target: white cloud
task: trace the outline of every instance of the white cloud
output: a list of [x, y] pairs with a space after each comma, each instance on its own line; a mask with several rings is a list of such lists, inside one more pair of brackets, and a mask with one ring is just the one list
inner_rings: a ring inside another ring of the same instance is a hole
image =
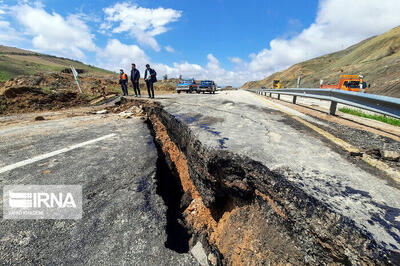
[[[221, 67], [219, 61], [212, 54], [208, 55], [208, 64], [204, 67], [186, 62], [180, 64], [176, 63], [171, 67], [160, 66], [162, 70], [176, 76], [180, 74], [187, 77], [194, 77], [200, 79], [214, 79], [218, 84], [240, 86], [246, 81], [262, 79], [273, 73], [287, 68], [296, 63], [328, 53], [343, 49], [372, 36], [377, 35], [400, 25], [400, 17], [397, 13], [400, 9], [400, 1], [396, 0], [321, 0], [315, 22], [298, 34], [286, 39], [278, 38], [270, 41], [270, 47], [249, 56], [251, 60], [247, 62], [237, 57], [228, 58], [235, 66], [233, 71], [228, 71]], [[355, 10], [350, 12], [345, 10]]]
[[0, 20], [0, 40], [1, 44], [6, 45], [13, 45], [22, 40], [22, 37], [19, 32], [18, 32], [13, 28], [11, 26], [9, 22], [7, 21]]
[[96, 51], [96, 46], [94, 43], [94, 36], [90, 31], [89, 27], [85, 23], [78, 15], [71, 15], [65, 18], [54, 12], [51, 14], [46, 12], [42, 6], [38, 6], [32, 7], [28, 5], [13, 6], [12, 9], [16, 16], [16, 19], [23, 25], [26, 35], [33, 36], [32, 43], [35, 48], [41, 51], [53, 52], [59, 55], [67, 56], [71, 58], [76, 58], [81, 59], [86, 57], [83, 50], [90, 51]]
[[127, 45], [122, 43], [116, 39], [110, 39], [105, 48], [98, 51], [97, 56], [97, 60], [100, 66], [107, 69], [118, 72], [122, 68], [125, 72], [129, 72], [131, 68], [131, 64], [135, 63], [138, 69], [144, 69], [146, 64], [149, 62], [149, 59], [145, 52], [136, 45]]
[[228, 85], [241, 85], [240, 81], [241, 82], [247, 78], [248, 78], [249, 72], [233, 71], [228, 71], [222, 68], [218, 59], [212, 54], [207, 55], [208, 62], [205, 67], [201, 66], [197, 64], [193, 64], [186, 62], [178, 63], [174, 63], [171, 67], [163, 64], [153, 64], [154, 69], [161, 75], [167, 74], [170, 77], [179, 77], [181, 74], [183, 78], [210, 79], [215, 81], [219, 85], [223, 86]]
[[5, 6], [1, 0], [0, 2], [0, 43], [4, 45], [15, 45], [19, 42], [23, 40], [21, 33], [16, 30], [10, 23], [10, 22], [6, 20], [5, 16], [7, 16], [9, 11], [9, 8], [6, 4]]
[[289, 39], [275, 39], [270, 42], [270, 47], [263, 50], [256, 54], [250, 55], [251, 60], [249, 66], [250, 70], [267, 75], [286, 68], [296, 63], [324, 54], [336, 51], [347, 47], [371, 36], [380, 34], [400, 24], [400, 17], [398, 13], [400, 9], [400, 1], [396, 0], [321, 0], [319, 6], [316, 21], [311, 25], [299, 34]]
[[227, 58], [234, 64], [239, 65], [244, 63], [244, 62], [241, 58], [237, 57], [230, 57], [232, 58]]
[[161, 7], [154, 9], [140, 7], [136, 4], [124, 3], [118, 3], [113, 6], [104, 9], [106, 22], [101, 25], [102, 30], [112, 29], [112, 33], [119, 33], [128, 32], [137, 39], [140, 44], [144, 45], [148, 45], [157, 51], [160, 51], [160, 46], [154, 37], [168, 31], [167, 24], [177, 21], [181, 16], [182, 11], [175, 10], [170, 8], [166, 9]]
[[[155, 37], [170, 30], [167, 25], [177, 20], [183, 15], [181, 11], [159, 7], [154, 9], [141, 7], [136, 4], [119, 3], [104, 9], [105, 21], [101, 22], [82, 15], [71, 15], [64, 17], [56, 13], [47, 13], [41, 4], [22, 4], [6, 9], [0, 6], [0, 40], [3, 44], [14, 39], [17, 43], [21, 37], [20, 32], [31, 38], [34, 47], [39, 50], [79, 59], [84, 58], [87, 51], [96, 51], [96, 61], [103, 67], [117, 72], [121, 67], [128, 71], [132, 62], [136, 63], [143, 72], [145, 63], [150, 63], [156, 70], [159, 76], [166, 74], [171, 77], [185, 76], [200, 79], [212, 79], [221, 85], [230, 85], [239, 86], [246, 81], [262, 79], [274, 72], [279, 71], [304, 60], [339, 50], [374, 35], [380, 34], [400, 24], [400, 17], [397, 13], [400, 9], [400, 0], [320, 0], [315, 22], [297, 34], [284, 34], [280, 36], [292, 36], [284, 38], [277, 38], [269, 42], [269, 47], [250, 55], [248, 59], [233, 57], [227, 58], [235, 67], [230, 71], [222, 67], [217, 57], [212, 54], [207, 55], [207, 64], [203, 66], [186, 61], [178, 62], [168, 65], [152, 61], [138, 45], [147, 45], [158, 51], [162, 50]], [[111, 36], [104, 50], [97, 48], [95, 44], [95, 38], [87, 24], [87, 20], [100, 25], [98, 31], [110, 36], [121, 33], [128, 33], [136, 39], [138, 44], [125, 44]], [[2, 17], [13, 16], [23, 27], [18, 27]], [[288, 22], [298, 31], [298, 21], [292, 20]], [[163, 51], [174, 52], [173, 46], [163, 46]]]
[[165, 50], [168, 52], [173, 53], [175, 52], [175, 49], [171, 46], [167, 45], [169, 46], [165, 46]]

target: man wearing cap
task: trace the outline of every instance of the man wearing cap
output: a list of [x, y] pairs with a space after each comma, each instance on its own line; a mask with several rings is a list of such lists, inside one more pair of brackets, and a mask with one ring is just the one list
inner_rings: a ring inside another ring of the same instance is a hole
[[123, 94], [123, 96], [128, 96], [128, 85], [127, 87], [128, 81], [128, 77], [121, 68], [119, 76], [119, 83], [121, 86]]

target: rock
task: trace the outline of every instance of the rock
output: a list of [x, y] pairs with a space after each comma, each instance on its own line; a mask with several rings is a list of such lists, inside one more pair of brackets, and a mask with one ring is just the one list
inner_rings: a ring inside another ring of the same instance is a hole
[[217, 259], [217, 257], [212, 253], [211, 252], [208, 256], [208, 259], [211, 264], [211, 265], [216, 266], [218, 264]]
[[128, 102], [127, 101], [125, 97], [122, 96], [118, 98], [114, 101], [113, 100], [114, 105], [119, 106], [124, 104]]
[[394, 151], [383, 150], [381, 153], [382, 153], [382, 158], [386, 160], [393, 161], [399, 161], [400, 157], [400, 154]]
[[109, 112], [105, 109], [103, 110], [97, 111], [96, 114], [106, 114]]
[[199, 242], [201, 241], [197, 242], [195, 246], [191, 249], [191, 253], [199, 263], [200, 265], [204, 266], [208, 266], [208, 259], [201, 242]]
[[105, 98], [106, 97], [103, 96], [99, 97], [91, 101], [90, 100], [90, 105], [95, 105], [99, 103], [105, 99]]
[[42, 116], [36, 116], [35, 119], [35, 121], [42, 121], [46, 119]]
[[126, 119], [132, 118], [133, 114], [134, 115], [133, 113], [128, 111], [124, 111], [124, 112], [119, 113], [119, 115], [121, 118]]

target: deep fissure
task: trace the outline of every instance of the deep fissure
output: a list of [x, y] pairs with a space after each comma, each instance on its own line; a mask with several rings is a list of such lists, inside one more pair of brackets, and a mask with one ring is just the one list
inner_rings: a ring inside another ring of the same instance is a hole
[[[352, 222], [328, 209], [324, 204], [305, 194], [300, 188], [296, 187], [278, 172], [272, 172], [264, 166], [248, 158], [242, 158], [228, 152], [205, 150], [184, 124], [157, 105], [144, 107], [149, 118], [148, 123], [154, 138], [159, 154], [157, 165], [157, 190], [168, 207], [167, 218], [167, 236], [166, 247], [181, 253], [187, 252], [200, 239], [208, 245], [208, 251], [218, 255], [218, 263], [228, 264], [256, 262], [262, 257], [264, 262], [288, 262], [298, 261], [307, 264], [330, 263], [390, 263], [394, 256], [378, 245], [360, 230], [355, 228]], [[205, 205], [194, 206], [196, 195], [192, 198], [193, 190], [188, 189], [188, 178], [192, 183], [193, 188]], [[183, 156], [187, 168], [184, 172], [190, 172], [186, 177], [182, 177], [182, 167], [174, 156]], [[209, 217], [212, 222], [196, 221]], [[260, 252], [256, 257], [252, 255], [254, 251]], [[253, 242], [260, 246], [254, 250]], [[239, 228], [245, 228], [244, 235]]]
[[[182, 186], [175, 170], [175, 171], [171, 169], [161, 148], [159, 143], [155, 140], [154, 140], [157, 150], [158, 156], [156, 164], [156, 174], [157, 194], [161, 196], [167, 208], [167, 222], [166, 227], [167, 239], [165, 243], [165, 247], [170, 249], [179, 253], [187, 253], [189, 250], [189, 242], [191, 235], [185, 227], [184, 227], [181, 207], [180, 207], [182, 198], [184, 194]], [[154, 130], [150, 121], [146, 121], [154, 137], [155, 138]]]

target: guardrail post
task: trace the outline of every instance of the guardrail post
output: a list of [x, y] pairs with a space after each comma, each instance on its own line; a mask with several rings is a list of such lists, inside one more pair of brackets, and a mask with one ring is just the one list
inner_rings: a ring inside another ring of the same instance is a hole
[[296, 104], [297, 98], [297, 96], [293, 96], [293, 104]]
[[330, 115], [335, 115], [337, 107], [337, 103], [338, 102], [332, 101], [330, 107]]
[[280, 94], [278, 94], [278, 100], [280, 100]]

